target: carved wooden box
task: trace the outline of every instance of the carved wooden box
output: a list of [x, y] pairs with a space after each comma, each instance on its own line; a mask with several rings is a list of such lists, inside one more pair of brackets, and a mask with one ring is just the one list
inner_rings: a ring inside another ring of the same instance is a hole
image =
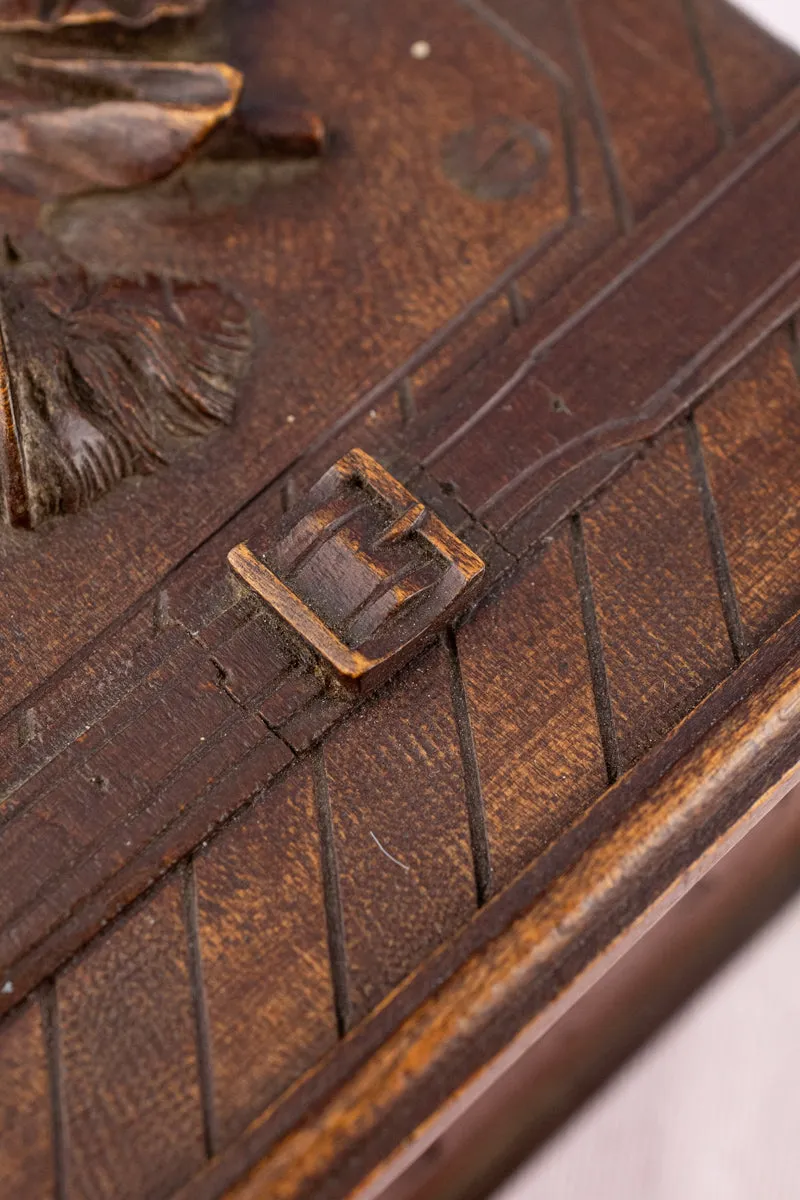
[[0, 565], [3, 686], [0, 725], [0, 1197], [256, 1198], [424, 1195], [446, 1130], [519, 1048], [534, 1042], [690, 882], [783, 796], [800, 756], [800, 383], [796, 314], [800, 306], [800, 64], [720, 0], [410, 0], [391, 4], [0, 0], [0, 269]]

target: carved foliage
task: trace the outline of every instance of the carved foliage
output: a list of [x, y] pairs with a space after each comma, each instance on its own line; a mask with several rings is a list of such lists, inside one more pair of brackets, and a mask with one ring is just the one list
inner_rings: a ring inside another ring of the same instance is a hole
[[8, 524], [32, 527], [51, 515], [78, 510], [129, 475], [148, 472], [168, 458], [178, 438], [202, 434], [232, 418], [238, 386], [252, 349], [250, 323], [241, 306], [209, 285], [111, 279], [93, 287], [76, 276], [61, 276], [48, 282], [7, 280], [0, 285], [0, 415], [3, 518]]
[[97, 189], [118, 190], [136, 186], [165, 176], [180, 166], [217, 125], [231, 115], [239, 97], [242, 83], [241, 73], [224, 64], [164, 63], [118, 59], [42, 59], [19, 55], [13, 59], [20, 93], [11, 113], [0, 120], [0, 176], [17, 189], [45, 197], [66, 196]]
[[65, 26], [82, 25], [100, 22], [111, 22], [130, 28], [142, 28], [162, 18], [198, 15], [207, 7], [207, 0], [0, 0], [0, 30], [50, 30]]

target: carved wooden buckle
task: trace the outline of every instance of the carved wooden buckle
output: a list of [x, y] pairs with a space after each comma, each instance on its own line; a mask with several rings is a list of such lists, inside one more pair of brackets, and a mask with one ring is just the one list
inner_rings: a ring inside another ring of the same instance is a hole
[[339, 460], [310, 491], [305, 501], [285, 517], [272, 544], [259, 556], [244, 542], [227, 555], [231, 567], [333, 671], [338, 679], [361, 692], [369, 691], [410, 658], [416, 649], [460, 610], [472, 596], [484, 572], [484, 562], [373, 458], [356, 448]]

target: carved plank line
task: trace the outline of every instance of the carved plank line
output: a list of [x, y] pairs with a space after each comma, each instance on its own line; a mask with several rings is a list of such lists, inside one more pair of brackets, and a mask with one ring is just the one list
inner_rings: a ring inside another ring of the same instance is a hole
[[[157, 810], [160, 801], [169, 803], [169, 799], [183, 778], [189, 775], [194, 767], [202, 768], [204, 762], [215, 763], [214, 750], [231, 744], [238, 731], [236, 727], [241, 718], [239, 713], [231, 713], [221, 725], [184, 756], [162, 781], [150, 791], [138, 797], [136, 803], [132, 803], [127, 815], [127, 826], [130, 838], [132, 829], [138, 821], [151, 830], [151, 836], [158, 833], [157, 822], [148, 821], [149, 814]], [[57, 895], [57, 889], [78, 874], [87, 871], [93, 862], [114, 849], [119, 826], [112, 824], [100, 826], [95, 837], [81, 848], [81, 857], [66, 863], [62, 870], [43, 877], [37, 888], [13, 912], [9, 920], [19, 926], [36, 911], [44, 901]], [[38, 805], [43, 808], [45, 801], [58, 799], [58, 790], [64, 786], [63, 779], [47, 793], [43, 799], [36, 797], [14, 814], [16, 824]], [[220, 773], [220, 781], [227, 775], [232, 775], [245, 757], [259, 743], [251, 742], [241, 748], [238, 761], [222, 766], [216, 763], [216, 769]], [[195, 799], [199, 802], [218, 780], [210, 780], [204, 784]], [[80, 773], [80, 766], [74, 777], [80, 786], [86, 784], [86, 776]], [[87, 896], [105, 883], [104, 878]], [[119, 780], [115, 779], [111, 786], [119, 786]], [[3, 930], [0, 934], [0, 946], [3, 942]], [[7, 836], [8, 824], [2, 832]]]
[[49, 980], [43, 986], [39, 995], [49, 1073], [54, 1177], [54, 1200], [67, 1200], [66, 1150], [66, 1137], [62, 1083], [61, 1044], [55, 980]]
[[[90, 929], [111, 911], [115, 911], [126, 896], [132, 898], [130, 879], [146, 879], [158, 865], [160, 855], [167, 852], [165, 848], [169, 842], [169, 850], [177, 854], [182, 848], [171, 841], [174, 835], [186, 850], [191, 846], [179, 830], [171, 832], [167, 830], [157, 840], [151, 851], [144, 852], [142, 858], [108, 887], [103, 889], [94, 900], [89, 899], [80, 913], [73, 915], [55, 940], [59, 945], [58, 954], [50, 942], [26, 954], [23, 960], [14, 967], [22, 973], [15, 981], [18, 987], [30, 988], [40, 981], [43, 975], [54, 969], [68, 952], [83, 943]], [[702, 371], [701, 387], [695, 379], [690, 382], [692, 403], [704, 395], [709, 387], [731, 368], [731, 362], [726, 359], [720, 366], [713, 360], [711, 374]], [[737, 345], [733, 362], [737, 362], [764, 338], [764, 330], [756, 334], [748, 334], [741, 345]], [[777, 315], [770, 313], [767, 332], [788, 321], [790, 314], [782, 308]], [[206, 832], [206, 826], [200, 823], [201, 813], [194, 813], [198, 839]], [[77, 941], [79, 927], [85, 931]], [[779, 297], [783, 305], [786, 298]]]
[[[782, 780], [792, 769], [800, 742], [800, 681], [796, 666], [779, 674], [758, 697], [750, 697], [697, 749], [647, 792], [612, 832], [598, 842], [474, 963], [468, 964], [423, 1004], [412, 1020], [381, 1046], [367, 1066], [348, 1081], [315, 1120], [312, 1134], [303, 1127], [257, 1168], [241, 1196], [313, 1196], [334, 1178], [342, 1196], [381, 1161], [389, 1130], [393, 1147], [413, 1131], [550, 1003], [567, 982], [571, 982], [641, 916], [649, 925], [670, 906], [670, 887], [704, 852], [711, 851], [695, 870], [699, 876], [781, 795]], [[497, 988], [496, 977], [505, 970], [512, 980], [506, 989]], [[197, 1200], [219, 1193], [198, 1186]], [[340, 1138], [340, 1130], [356, 1126], [351, 1139]], [[460, 1014], [457, 1029], [452, 1031], [453, 1013]], [[710, 755], [718, 769], [707, 772]]]
[[546, 353], [575, 330], [625, 285], [690, 228], [795, 133], [800, 125], [800, 114], [794, 114], [769, 137], [759, 145], [735, 168], [697, 203], [626, 265], [610, 280], [533, 347], [503, 384], [456, 429], [429, 452], [423, 461], [425, 467], [431, 467], [463, 440], [482, 420], [500, 406], [527, 377], [533, 368]]
[[581, 196], [574, 130], [575, 120], [574, 90], [571, 79], [556, 63], [533, 44], [525, 35], [482, 0], [461, 0], [462, 5], [483, 21], [549, 78], [557, 90], [559, 97], [560, 114], [565, 154], [571, 217], [577, 217], [581, 211]]
[[[223, 528], [229, 527], [242, 513], [260, 500], [274, 485], [278, 486], [289, 477], [298, 464], [323, 447], [363, 412], [382, 398], [386, 389], [396, 384], [415, 367], [416, 360], [425, 361], [442, 344], [467, 322], [519, 272], [538, 260], [556, 243], [562, 239], [575, 222], [569, 221], [550, 232], [535, 246], [525, 253], [479, 297], [446, 324], [405, 363], [363, 397], [304, 451], [300, 452], [261, 489], [245, 500], [230, 515]], [[75, 666], [90, 657], [96, 643], [109, 637], [124, 626], [141, 604], [141, 599], [109, 624], [103, 634], [87, 643], [31, 691], [25, 702], [13, 706], [8, 712], [11, 717], [44, 694], [61, 679], [71, 673]], [[153, 589], [143, 597], [144, 602], [168, 578], [173, 578], [181, 568], [218, 534], [210, 533], [189, 553], [182, 558]], [[784, 128], [764, 146], [766, 151], [786, 133]], [[753, 164], [749, 158], [735, 174], [739, 175]], [[719, 195], [719, 188], [708, 196], [712, 203]], [[722, 189], [735, 182], [734, 178], [723, 182]], [[638, 262], [630, 267], [638, 270]]]
[[[485, 521], [492, 510], [505, 501], [524, 484], [563, 458], [565, 464], [560, 473], [540, 491], [535, 491], [500, 529], [498, 535], [502, 539], [546, 498], [564, 484], [568, 476], [581, 470], [594, 457], [636, 446], [661, 434], [697, 401], [701, 393], [697, 391], [684, 394], [684, 386], [747, 325], [794, 283], [800, 274], [800, 259], [798, 259], [650, 396], [635, 415], [612, 420], [581, 433], [523, 468], [476, 509], [475, 518]], [[724, 372], [733, 368], [729, 363]], [[701, 389], [704, 394], [710, 384]], [[785, 322], [785, 315], [778, 320]]]
[[[404, 381], [423, 366], [453, 337], [483, 310], [519, 276], [533, 267], [570, 232], [577, 222], [577, 217], [573, 216], [547, 233], [506, 268], [483, 293], [450, 319], [403, 362], [365, 393], [344, 413], [329, 425], [293, 460], [282, 474], [284, 475], [328, 446], [361, 416], [403, 385]], [[268, 484], [241, 507], [247, 507], [267, 490]]]
[[313, 751], [312, 760], [315, 799], [321, 847], [323, 885], [336, 1019], [340, 1037], [345, 1036], [352, 1024], [352, 1006], [349, 983], [343, 908], [333, 822], [323, 748], [319, 747]]
[[456, 632], [451, 625], [445, 632], [443, 637], [450, 664], [451, 692], [463, 766], [465, 791], [478, 906], [482, 907], [493, 893], [493, 879], [485, 807], [472, 725], [462, 673]]
[[[138, 606], [138, 602], [106, 627], [105, 633], [88, 642], [31, 692], [25, 701], [25, 705], [47, 692], [50, 687], [65, 675], [69, 674], [76, 664], [88, 658], [97, 640], [113, 635], [114, 631], [122, 627]], [[246, 499], [232, 512], [226, 522], [227, 526], [272, 488], [273, 484], [280, 484], [308, 453], [304, 451], [298, 453], [292, 461], [275, 473], [274, 477], [263, 488]], [[552, 231], [537, 246], [526, 252], [506, 273], [512, 277], [520, 267], [522, 258], [530, 257], [534, 261], [548, 250], [552, 244], [562, 238], [571, 222]], [[318, 439], [320, 446], [325, 445], [337, 429], [346, 428], [350, 421], [371, 404], [375, 403], [376, 391], [363, 398], [348, 413], [343, 415], [342, 424], [333, 426]], [[169, 578], [216, 535], [210, 532], [193, 551], [183, 557], [168, 574]], [[482, 307], [484, 296], [477, 298], [474, 304], [457, 315], [459, 327], [469, 320], [476, 310]], [[444, 326], [434, 336], [438, 342], [452, 335], [453, 329], [449, 326]], [[489, 289], [492, 295], [505, 285], [501, 277]], [[432, 352], [430, 343], [426, 343], [418, 352], [423, 354]], [[376, 387], [378, 396], [383, 394], [384, 382]], [[22, 702], [8, 711], [13, 714], [21, 708]], [[400, 371], [401, 376], [409, 370], [406, 363]]]
[[[273, 739], [254, 746], [237, 767], [229, 772], [207, 791], [202, 802], [188, 806], [145, 843], [140, 851], [107, 880], [91, 888], [86, 895], [48, 935], [27, 945], [6, 971], [13, 980], [15, 991], [13, 996], [0, 995], [0, 1014], [5, 1014], [25, 994], [63, 964], [98, 933], [109, 921], [135, 900], [172, 865], [189, 853], [214, 830], [229, 822], [233, 814], [262, 792], [292, 760], [287, 748]], [[275, 757], [278, 749], [283, 757]]]
[[220, 1141], [216, 1114], [211, 1040], [199, 934], [195, 856], [191, 855], [182, 866], [183, 874], [183, 911], [188, 950], [188, 959], [197, 1044], [197, 1058], [202, 1108], [204, 1146], [207, 1158], [212, 1158], [220, 1146]]
[[791, 360], [796, 374], [800, 383], [800, 326], [798, 323], [798, 315], [795, 311], [791, 316], [788, 322], [788, 326]]
[[[754, 795], [761, 793], [797, 762], [800, 737], [800, 682], [797, 665], [800, 646], [800, 617], [798, 613], [713, 691], [698, 708], [616, 784], [603, 794], [567, 832], [485, 907], [465, 929], [436, 952], [380, 1010], [370, 1015], [321, 1070], [298, 1081], [282, 1100], [253, 1122], [244, 1136], [209, 1165], [175, 1200], [215, 1200], [296, 1126], [301, 1124], [310, 1107], [346, 1084], [355, 1069], [386, 1045], [387, 1038], [423, 1004], [437, 1005], [431, 998], [456, 984], [462, 973], [455, 974], [472, 954], [484, 952], [506, 934], [512, 921], [526, 921], [533, 906], [548, 905], [544, 891], [572, 871], [583, 854], [593, 855], [602, 832], [638, 821], [643, 797], [655, 791], [671, 773], [684, 773], [684, 765], [703, 761], [710, 737], [725, 744], [744, 722], [754, 721], [768, 730], [770, 743], [766, 750], [757, 737], [749, 738], [742, 757], [746, 761], [752, 752], [764, 768], [749, 779], [753, 789], [734, 796], [727, 787], [711, 787], [713, 812], [704, 812], [702, 829], [710, 841], [747, 809]], [[791, 724], [784, 718], [771, 723], [767, 710], [775, 696], [784, 697], [791, 693], [794, 707]], [[686, 851], [685, 826], [680, 822], [667, 828], [675, 852]], [[536, 934], [532, 946], [537, 961], [536, 978], [542, 985], [541, 936]], [[605, 861], [600, 887], [615, 886]], [[460, 1011], [458, 1000], [441, 1006], [442, 1015]], [[521, 987], [521, 995], [532, 1001], [529, 978]], [[641, 844], [634, 837], [630, 842], [636, 859]], [[334, 1137], [328, 1147], [335, 1152], [340, 1140]], [[378, 1071], [374, 1076], [385, 1086], [386, 1076]], [[577, 941], [583, 952], [592, 953], [584, 941]], [[732, 768], [734, 775], [743, 764], [740, 760]], [[660, 868], [670, 872], [662, 859]]]
[[593, 68], [573, 0], [562, 0], [590, 105], [591, 122], [600, 146], [616, 220], [621, 232], [626, 235], [633, 230], [635, 223], [633, 208], [626, 192], [611, 132], [597, 84]]
[[684, 19], [695, 57], [699, 74], [705, 86], [712, 114], [719, 133], [721, 146], [729, 146], [735, 141], [735, 130], [721, 99], [698, 18], [694, 0], [681, 0]]
[[601, 741], [609, 784], [613, 784], [618, 779], [621, 772], [621, 757], [610, 693], [602, 641], [594, 598], [590, 571], [585, 547], [582, 521], [580, 513], [575, 513], [570, 519], [570, 545], [572, 560], [581, 606], [591, 677]]
[[686, 403], [695, 412], [698, 404], [708, 396], [709, 392], [740, 366], [768, 340], [776, 331], [789, 325], [797, 308], [796, 293], [800, 293], [797, 281], [793, 281], [787, 295], [772, 296], [765, 305], [755, 332], [740, 329], [738, 324], [731, 337], [732, 347], [722, 346], [723, 353], [716, 353], [691, 377], [681, 385], [680, 392]]
[[531, 269], [572, 230], [578, 218], [571, 218], [548, 232], [507, 267], [484, 292], [451, 318], [400, 365], [355, 402], [342, 416], [328, 426], [262, 486], [233, 509], [219, 528], [211, 531], [183, 556], [149, 589], [138, 598], [95, 637], [87, 640], [81, 647], [2, 716], [1, 728], [20, 719], [22, 714], [90, 657], [98, 645], [111, 639], [127, 626], [136, 613], [153, 602], [154, 596], [169, 582], [175, 579], [186, 565], [229, 528], [248, 510], [254, 507], [274, 488], [285, 492], [285, 506], [292, 504], [296, 488], [291, 473], [331, 443], [362, 415], [380, 402], [430, 359], [500, 294], [520, 275]]
[[750, 652], [748, 641], [745, 633], [733, 577], [725, 547], [724, 537], [715, 499], [706, 467], [701, 438], [693, 414], [690, 414], [686, 422], [686, 442], [693, 476], [697, 485], [701, 500], [704, 521], [708, 538], [716, 580], [725, 621], [736, 664], [741, 664]]

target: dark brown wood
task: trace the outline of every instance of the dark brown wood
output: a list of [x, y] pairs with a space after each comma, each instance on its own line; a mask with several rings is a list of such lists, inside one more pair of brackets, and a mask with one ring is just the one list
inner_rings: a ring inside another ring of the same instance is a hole
[[474, 600], [486, 565], [437, 518], [435, 514], [362, 450], [356, 449], [336, 463], [311, 490], [303, 507], [292, 509], [272, 538], [260, 535], [261, 555], [243, 543], [229, 552], [228, 561], [234, 571], [296, 636], [303, 648], [311, 650], [341, 684], [363, 693], [374, 689], [414, 655], [427, 640]]
[[[152, 21], [159, 5], [0, 6], [0, 139], [25, 154], [3, 158], [2, 421], [0, 828], [0, 1193], [58, 1197], [343, 1197], [472, 1090], [516, 1036], [538, 1037], [550, 1004], [566, 1011], [582, 987], [776, 800], [800, 757], [797, 502], [800, 120], [798, 60], [715, 0], [472, 0], [384, 5], [191, 5], [195, 19]], [[100, 120], [115, 104], [148, 135], [116, 153]]]
[[[780, 331], [728, 381], [724, 382], [698, 414], [698, 429], [702, 437], [705, 462], [716, 500], [719, 524], [746, 635], [751, 644], [760, 641], [796, 610], [800, 591], [798, 576], [798, 534], [800, 530], [800, 490], [792, 448], [800, 414], [800, 392], [791, 330]], [[767, 460], [770, 465], [768, 474], [762, 469]]]
[[585, 651], [585, 637], [566, 531], [544, 552], [541, 560], [520, 574], [513, 590], [492, 598], [458, 635], [459, 653], [482, 790], [494, 886], [500, 888], [551, 841], [608, 781], [592, 688], [590, 666]]
[[327, 802], [330, 806], [335, 862], [341, 896], [344, 967], [347, 991], [345, 1028], [350, 1027], [385, 998], [441, 941], [469, 920], [477, 901], [467, 799], [455, 717], [451, 703], [449, 665], [444, 651], [435, 652], [411, 670], [402, 690], [367, 707], [326, 742], [324, 750]]
[[707, 65], [708, 75], [727, 136], [739, 134], [784, 94], [787, 88], [797, 80], [797, 57], [788, 46], [779, 45], [737, 9], [732, 8], [721, 0], [685, 0], [687, 16], [694, 40]]
[[[3, 562], [2, 587], [15, 622], [14, 653], [2, 707], [16, 704], [161, 580], [165, 573], [264, 488], [356, 404], [367, 415], [377, 405], [364, 397], [373, 386], [393, 400], [396, 372], [430, 340], [425, 360], [446, 340], [439, 329], [481, 299], [508, 264], [539, 254], [538, 241], [561, 230], [547, 269], [555, 281], [575, 270], [565, 226], [570, 214], [558, 94], [550, 83], [481, 19], [451, 0], [441, 13], [424, 5], [399, 8], [380, 24], [356, 3], [344, 23], [332, 22], [328, 4], [317, 7], [284, 5], [232, 12], [215, 36], [227, 44], [226, 62], [243, 71], [255, 96], [276, 96], [274, 62], [292, 63], [302, 44], [302, 70], [283, 96], [300, 95], [340, 134], [343, 150], [303, 169], [292, 186], [279, 186], [271, 167], [190, 165], [188, 175], [142, 193], [81, 198], [46, 210], [42, 223], [58, 245], [91, 270], [107, 270], [109, 244], [117, 271], [206, 276], [246, 294], [263, 330], [263, 352], [240, 399], [236, 425], [199, 452], [188, 451], [148, 489], [130, 487], [93, 510], [87, 522], [43, 530], [35, 545], [14, 542]], [[453, 186], [439, 169], [443, 135], [510, 106], [532, 113], [554, 146], [549, 173], [536, 190], [499, 207], [479, 201]], [[9, 194], [5, 226], [22, 252], [38, 220], [38, 202]], [[422, 26], [450, 50], [420, 63], [408, 53]], [[29, 607], [20, 573], [35, 570], [41, 603]], [[587, 199], [603, 188], [602, 168], [586, 163]], [[66, 590], [58, 563], [81, 561], [81, 567]], [[336, 353], [328, 357], [308, 350], [322, 332]], [[218, 238], [218, 214], [231, 212], [231, 233]], [[598, 215], [594, 243], [610, 234]], [[86, 556], [84, 536], [103, 552]], [[352, 79], [359, 79], [360, 99], [352, 104]], [[370, 444], [352, 436], [343, 450]], [[405, 297], [402, 319], [398, 319], [397, 296]]]
[[322, 862], [311, 774], [308, 769], [290, 771], [279, 790], [260, 801], [211, 846], [201, 851], [192, 864], [196, 880], [190, 896], [198, 958], [198, 1001], [203, 1011], [201, 1026], [207, 1039], [205, 1069], [214, 1073], [205, 1080], [211, 1151], [218, 1151], [291, 1082], [336, 1042], [337, 1028], [326, 930]]
[[[655, 452], [649, 451], [584, 517], [586, 552], [620, 755], [619, 769], [625, 770], [668, 732], [689, 707], [693, 707], [733, 668], [735, 657], [722, 608], [685, 430], [678, 428]], [[653, 555], [654, 542], [661, 549]]]
[[154, 278], [144, 283], [115, 279], [99, 284], [74, 271], [37, 280], [20, 272], [1, 283], [0, 346], [2, 446], [0, 460], [5, 523], [31, 528], [58, 514], [77, 511], [130, 475], [150, 473], [182, 440], [233, 420], [238, 390], [252, 353], [250, 322], [240, 304], [217, 289]]
[[43, 1005], [34, 997], [8, 1022], [0, 1034], [0, 1076], [3, 1098], [0, 1107], [0, 1121], [3, 1132], [3, 1145], [0, 1160], [0, 1187], [7, 1196], [24, 1193], [44, 1196], [53, 1194], [56, 1168], [53, 1139], [51, 1068], [54, 1030], [48, 1024], [48, 1004]]
[[192, 992], [180, 882], [172, 878], [64, 972], [55, 989], [53, 1021], [60, 1080], [60, 1121], [63, 1125], [63, 1184], [72, 1194], [133, 1196], [174, 1187], [204, 1160], [204, 1140]]

